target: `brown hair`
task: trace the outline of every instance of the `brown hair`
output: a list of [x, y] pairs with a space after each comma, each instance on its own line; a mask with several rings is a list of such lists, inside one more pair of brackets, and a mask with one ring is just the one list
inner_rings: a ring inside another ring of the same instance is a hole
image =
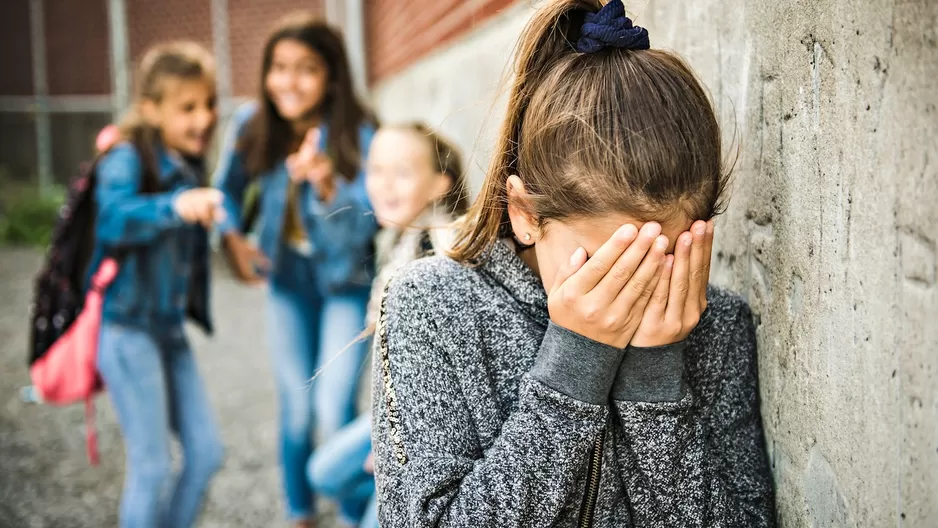
[[587, 54], [577, 52], [574, 46], [586, 14], [601, 9], [600, 0], [555, 0], [535, 14], [520, 40], [506, 118], [497, 139], [492, 160], [480, 194], [459, 231], [451, 256], [461, 262], [474, 262], [500, 237], [510, 236], [506, 179], [516, 173], [523, 181], [527, 196], [517, 204], [533, 215], [542, 227], [549, 221], [621, 213], [642, 220], [666, 220], [683, 213], [690, 219], [708, 219], [722, 211], [729, 171], [723, 171], [720, 129], [710, 100], [694, 73], [677, 54], [661, 50], [634, 50], [610, 48]]
[[161, 102], [163, 98], [167, 79], [195, 80], [205, 80], [214, 84], [215, 78], [214, 62], [210, 53], [203, 47], [195, 42], [179, 41], [154, 45], [144, 54], [135, 73], [134, 103], [119, 125], [121, 139], [128, 141], [134, 145], [143, 162], [142, 193], [156, 193], [159, 189], [158, 170], [156, 146], [160, 136], [159, 130], [148, 123], [141, 114], [139, 106], [144, 101]]
[[447, 176], [451, 182], [450, 190], [440, 199], [439, 204], [445, 208], [447, 213], [457, 217], [465, 214], [468, 208], [468, 190], [459, 151], [456, 146], [426, 125], [420, 121], [384, 127], [411, 132], [426, 143], [430, 152], [430, 162], [432, 169]]
[[327, 150], [338, 173], [353, 181], [360, 168], [362, 147], [359, 143], [359, 127], [365, 123], [376, 125], [377, 121], [355, 95], [351, 73], [343, 40], [339, 32], [311, 13], [301, 12], [286, 16], [268, 38], [263, 53], [260, 87], [260, 109], [249, 122], [239, 148], [245, 153], [247, 170], [255, 176], [271, 169], [287, 155], [296, 137], [290, 123], [280, 116], [265, 87], [265, 80], [272, 65], [274, 48], [283, 40], [297, 40], [322, 57], [326, 64], [328, 75], [328, 85], [324, 101], [317, 110], [328, 123]]

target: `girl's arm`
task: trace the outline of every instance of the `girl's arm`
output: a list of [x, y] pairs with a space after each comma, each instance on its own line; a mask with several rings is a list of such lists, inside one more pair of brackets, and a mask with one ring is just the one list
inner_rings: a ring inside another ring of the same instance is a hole
[[[576, 494], [584, 494], [588, 457], [608, 418], [607, 397], [622, 351], [587, 339], [552, 325], [547, 331], [532, 370], [521, 380], [518, 405], [501, 423], [497, 438], [485, 450], [479, 445], [477, 416], [471, 412], [468, 400], [493, 397], [488, 386], [461, 386], [453, 365], [460, 361], [467, 370], [466, 355], [474, 359], [482, 338], [479, 328], [473, 329], [473, 308], [479, 301], [454, 272], [440, 273], [444, 266], [458, 266], [441, 258], [413, 263], [392, 280], [376, 337], [373, 435], [380, 524], [386, 528], [452, 527], [513, 528], [554, 525]], [[439, 300], [445, 290], [447, 302]]]
[[636, 527], [676, 526], [775, 527], [774, 496], [758, 402], [756, 340], [750, 309], [741, 299], [724, 293], [710, 303], [710, 328], [701, 328], [707, 348], [702, 359], [718, 377], [700, 384], [709, 395], [706, 402], [686, 389], [682, 380], [684, 343], [654, 348], [629, 348], [612, 390], [617, 458]]
[[[327, 258], [340, 258], [344, 255], [361, 256], [370, 245], [377, 228], [377, 223], [365, 188], [365, 172], [363, 168], [351, 182], [337, 175], [336, 193], [331, 202], [325, 203], [320, 200], [313, 185], [306, 183], [302, 184], [300, 205], [305, 228], [314, 248], [323, 251]], [[360, 132], [360, 143], [362, 151], [362, 168], [367, 156], [374, 130], [371, 126], [363, 126]]]
[[180, 191], [152, 194], [140, 194], [143, 172], [142, 159], [131, 144], [121, 144], [113, 148], [100, 159], [96, 168], [95, 198], [98, 207], [96, 237], [101, 244], [108, 246], [120, 246], [141, 245], [149, 243], [165, 231], [183, 225], [183, 221], [174, 209], [173, 201]]
[[213, 178], [214, 184], [224, 195], [224, 201], [225, 219], [218, 224], [218, 232], [223, 235], [232, 232], [240, 232], [244, 194], [249, 182], [249, 177], [242, 158], [236, 147], [245, 125], [255, 113], [257, 106], [253, 103], [248, 103], [239, 108], [232, 116], [222, 147], [218, 165]]

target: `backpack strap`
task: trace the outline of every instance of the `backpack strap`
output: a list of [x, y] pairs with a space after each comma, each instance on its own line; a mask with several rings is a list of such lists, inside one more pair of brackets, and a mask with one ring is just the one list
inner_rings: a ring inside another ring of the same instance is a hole
[[96, 466], [100, 463], [97, 437], [96, 420], [96, 413], [93, 396], [88, 396], [85, 401], [86, 440], [86, 450], [89, 461], [92, 466]]

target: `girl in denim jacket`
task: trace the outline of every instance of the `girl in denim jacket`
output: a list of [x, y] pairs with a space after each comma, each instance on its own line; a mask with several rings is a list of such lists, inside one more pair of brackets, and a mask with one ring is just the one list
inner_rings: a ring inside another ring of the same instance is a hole
[[[209, 54], [196, 44], [179, 43], [155, 47], [144, 56], [138, 76], [138, 92], [133, 109], [121, 127], [121, 139], [107, 150], [97, 165], [95, 198], [98, 209], [95, 251], [90, 269], [95, 269], [104, 256], [118, 256], [121, 271], [105, 293], [98, 366], [113, 403], [124, 439], [128, 467], [120, 509], [121, 527], [190, 527], [198, 515], [207, 486], [222, 462], [223, 448], [207, 396], [183, 327], [187, 312], [208, 332], [212, 331], [208, 304], [209, 274], [207, 227], [222, 217], [220, 192], [204, 186], [202, 162], [216, 123], [214, 75]], [[179, 474], [173, 478], [169, 434], [173, 432], [181, 443], [184, 460]]]
[[[245, 106], [236, 113], [216, 176], [216, 184], [225, 196], [226, 217], [220, 228], [230, 262], [237, 276], [246, 283], [267, 283], [269, 290], [267, 309], [270, 351], [280, 399], [280, 449], [288, 518], [298, 526], [309, 526], [314, 512], [313, 491], [305, 475], [306, 464], [313, 451], [314, 423], [319, 437], [328, 437], [354, 418], [358, 377], [366, 350], [362, 343], [349, 347], [364, 328], [365, 312], [373, 274], [372, 239], [377, 227], [365, 190], [361, 168], [376, 122], [354, 95], [344, 45], [338, 33], [326, 24], [303, 14], [286, 19], [268, 40], [263, 54], [262, 91], [258, 103]], [[246, 189], [253, 181], [259, 185], [258, 247], [246, 240], [239, 226]], [[328, 369], [310, 389], [309, 383], [318, 369], [328, 365]]]

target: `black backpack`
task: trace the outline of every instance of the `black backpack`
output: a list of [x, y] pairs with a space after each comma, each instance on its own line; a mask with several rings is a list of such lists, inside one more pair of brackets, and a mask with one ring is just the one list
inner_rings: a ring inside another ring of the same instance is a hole
[[[64, 203], [60, 209], [44, 264], [35, 280], [34, 299], [30, 309], [31, 331], [28, 354], [28, 365], [32, 366], [72, 325], [80, 313], [84, 304], [88, 269], [95, 244], [95, 228], [97, 213], [95, 198], [97, 160], [81, 163], [77, 176], [72, 180]], [[153, 163], [145, 159], [141, 193], [153, 192], [158, 185]], [[119, 260], [123, 257], [123, 252], [111, 256]]]
[[60, 209], [44, 264], [35, 281], [34, 300], [30, 310], [31, 324], [31, 334], [29, 348], [29, 366], [35, 363], [72, 324], [80, 313], [84, 303], [86, 274], [94, 245], [96, 206], [94, 198], [96, 162], [85, 162], [80, 167], [78, 175], [71, 183], [65, 202]]

